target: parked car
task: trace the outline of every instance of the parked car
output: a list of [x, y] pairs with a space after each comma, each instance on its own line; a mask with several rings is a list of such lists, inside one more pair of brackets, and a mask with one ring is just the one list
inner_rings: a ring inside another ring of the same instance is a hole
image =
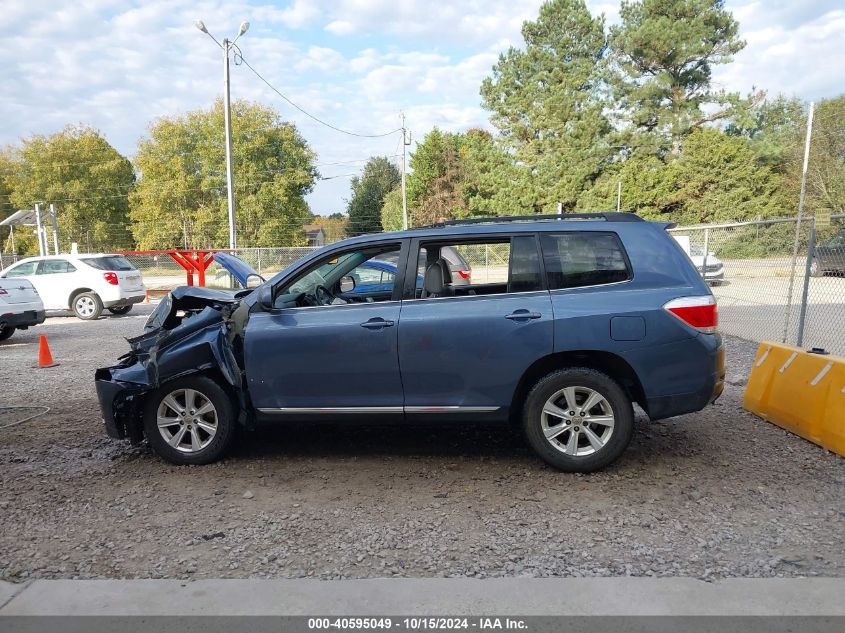
[[16, 329], [23, 329], [43, 323], [45, 319], [45, 312], [43, 304], [34, 286], [27, 279], [0, 279], [0, 342], [12, 336]]
[[821, 243], [816, 246], [815, 252], [810, 271], [811, 275], [817, 277], [827, 274], [845, 274], [845, 229], [830, 239]]
[[117, 315], [127, 314], [133, 305], [144, 300], [146, 294], [140, 272], [123, 256], [104, 254], [75, 254], [25, 258], [0, 272], [0, 279], [25, 279], [31, 282], [40, 296], [46, 310], [71, 310], [78, 318], [86, 320], [95, 319], [100, 316], [104, 308]]
[[690, 258], [700, 274], [704, 277], [706, 281], [712, 284], [717, 284], [724, 280], [725, 275], [723, 262], [716, 257], [712, 252], [708, 252], [705, 264], [704, 249], [700, 245], [691, 243], [689, 236], [683, 235], [673, 235], [674, 239], [678, 242]]
[[[533, 450], [549, 464], [562, 470], [586, 472], [607, 466], [622, 454], [633, 435], [634, 401], [654, 420], [700, 410], [722, 393], [725, 368], [716, 301], [687, 256], [666, 232], [667, 224], [649, 223], [632, 214], [609, 213], [497, 218], [459, 222], [401, 232], [359, 236], [321, 248], [254, 288], [234, 293], [194, 287], [179, 287], [159, 304], [118, 365], [97, 370], [95, 380], [107, 434], [114, 438], [147, 439], [158, 455], [176, 464], [205, 464], [223, 456], [239, 428], [264, 423], [350, 419], [367, 423], [445, 420], [453, 422], [512, 422], [521, 426]], [[441, 249], [486, 244], [507, 254], [508, 278], [500, 283], [455, 284]], [[395, 259], [397, 268], [391, 292], [353, 295], [357, 281], [350, 275], [363, 264]], [[425, 261], [423, 287], [416, 283], [420, 261]]]

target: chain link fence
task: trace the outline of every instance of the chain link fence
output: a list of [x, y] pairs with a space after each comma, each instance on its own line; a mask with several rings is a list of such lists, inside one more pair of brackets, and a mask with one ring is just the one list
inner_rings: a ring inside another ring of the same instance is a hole
[[[186, 283], [186, 271], [167, 254], [154, 254], [126, 255], [127, 259], [142, 273], [145, 285], [150, 291], [169, 290]], [[276, 247], [274, 248], [250, 248], [238, 249], [232, 253], [250, 265], [264, 278], [268, 278], [317, 249], [317, 247]], [[230, 276], [217, 262], [212, 262], [206, 271], [206, 287], [232, 288]]]
[[752, 341], [772, 340], [805, 347], [818, 347], [839, 355], [845, 355], [845, 214], [832, 216], [830, 222], [816, 224], [815, 218], [792, 218], [763, 221], [674, 228], [670, 232], [688, 252], [701, 273], [710, 284], [719, 304], [720, 328], [723, 332]]
[[[845, 213], [823, 222], [812, 218], [790, 218], [726, 224], [701, 225], [673, 228], [670, 232], [686, 249], [719, 300], [721, 328], [725, 333], [753, 341], [774, 340], [806, 347], [820, 347], [839, 355], [845, 355]], [[458, 250], [471, 267], [473, 280], [480, 283], [504, 281], [508, 268], [508, 247], [504, 244], [458, 246]], [[166, 254], [154, 255], [129, 255], [129, 260], [142, 272], [147, 289], [164, 291], [186, 283], [186, 271]], [[316, 247], [240, 248], [234, 253], [267, 278], [314, 251]], [[206, 285], [213, 287], [231, 287], [230, 275], [213, 262], [206, 273]], [[12, 254], [0, 254], [0, 269], [11, 265], [18, 257]]]

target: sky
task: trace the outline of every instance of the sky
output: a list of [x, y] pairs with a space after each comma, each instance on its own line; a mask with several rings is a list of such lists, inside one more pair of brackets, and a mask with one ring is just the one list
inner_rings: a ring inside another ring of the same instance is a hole
[[[491, 125], [480, 103], [479, 86], [504, 49], [521, 44], [520, 28], [524, 20], [536, 18], [542, 0], [229, 0], [0, 0], [0, 33], [5, 49], [1, 66], [4, 89], [0, 95], [0, 147], [32, 135], [53, 133], [72, 123], [95, 126], [122, 153], [131, 158], [154, 119], [210, 106], [223, 90], [222, 53], [215, 43], [193, 25], [200, 18], [216, 38], [234, 37], [242, 20], [252, 25], [238, 43], [245, 59], [269, 82], [304, 109], [339, 128], [363, 134], [377, 134], [397, 129], [403, 111], [414, 142], [435, 126], [452, 132]], [[740, 31], [748, 46], [730, 64], [714, 70], [716, 86], [748, 94], [752, 87], [812, 100], [839, 95], [845, 85], [845, 64], [841, 63], [845, 28], [845, 4], [840, 0], [728, 0], [726, 5], [740, 22]], [[318, 154], [318, 168], [324, 178], [307, 198], [313, 211], [322, 215], [345, 210], [351, 176], [358, 173], [370, 155], [386, 155], [401, 162], [400, 134], [370, 139], [343, 134], [316, 123], [284, 102], [244, 65], [232, 65], [232, 96], [271, 105], [296, 126]], [[613, 23], [618, 21], [618, 2], [588, 0], [589, 8]]]

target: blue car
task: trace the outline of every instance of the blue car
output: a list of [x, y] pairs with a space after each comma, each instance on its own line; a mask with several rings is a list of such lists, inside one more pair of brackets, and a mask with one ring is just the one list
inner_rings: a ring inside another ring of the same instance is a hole
[[[254, 288], [235, 293], [192, 287], [179, 287], [161, 302], [118, 365], [97, 370], [95, 381], [108, 436], [148, 442], [161, 457], [176, 464], [205, 464], [223, 457], [239, 429], [286, 422], [348, 419], [363, 423], [466, 422], [512, 423], [521, 427], [530, 446], [548, 464], [563, 471], [588, 472], [607, 466], [622, 455], [633, 434], [635, 402], [654, 420], [700, 410], [722, 394], [725, 368], [716, 301], [688, 257], [666, 231], [670, 224], [646, 222], [633, 214], [607, 213], [494, 218], [450, 222], [403, 232], [359, 236], [319, 249]], [[457, 253], [473, 268], [467, 279], [457, 281], [445, 253]]]

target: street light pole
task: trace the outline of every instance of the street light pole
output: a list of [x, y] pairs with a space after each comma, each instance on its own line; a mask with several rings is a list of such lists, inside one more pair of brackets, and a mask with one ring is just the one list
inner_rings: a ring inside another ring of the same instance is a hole
[[228, 219], [229, 225], [229, 248], [233, 250], [236, 248], [235, 208], [233, 174], [231, 123], [230, 78], [229, 54], [231, 45], [227, 37], [223, 40], [224, 64], [224, 110], [226, 154]]
[[242, 22], [237, 37], [231, 41], [227, 38], [223, 39], [222, 44], [211, 35], [202, 21], [198, 20], [195, 25], [199, 30], [206, 34], [219, 45], [224, 54], [224, 108], [225, 146], [227, 181], [227, 198], [229, 233], [229, 248], [233, 250], [237, 247], [235, 215], [235, 205], [233, 167], [231, 121], [230, 78], [230, 66], [229, 53], [239, 38], [246, 33], [249, 27], [249, 22]]

